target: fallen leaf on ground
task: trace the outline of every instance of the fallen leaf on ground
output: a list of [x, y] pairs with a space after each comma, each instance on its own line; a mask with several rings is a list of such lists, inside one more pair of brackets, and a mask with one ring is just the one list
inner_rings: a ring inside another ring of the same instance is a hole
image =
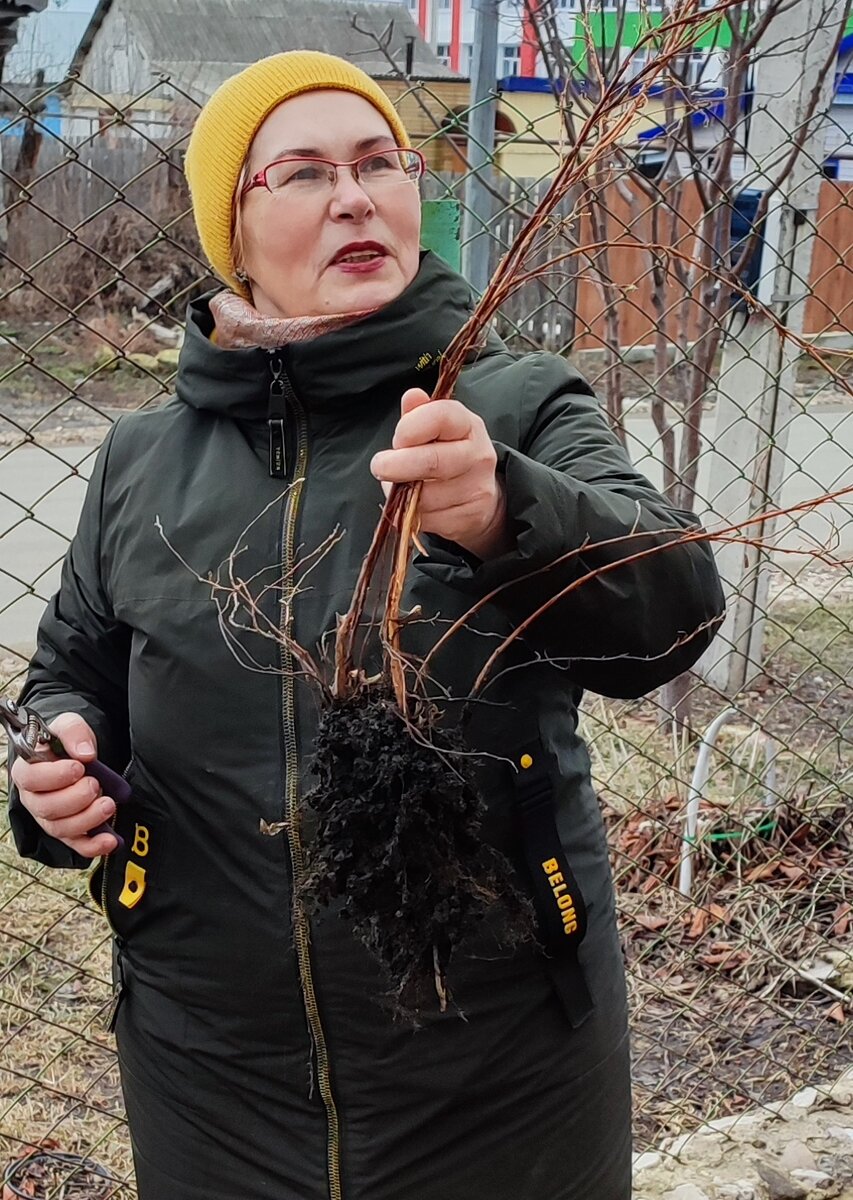
[[847, 932], [850, 924], [851, 905], [847, 900], [839, 904], [833, 916], [833, 921], [829, 931], [829, 936], [843, 937]]
[[750, 883], [769, 878], [776, 873], [779, 866], [779, 862], [772, 862], [759, 864], [748, 871], [744, 877], [746, 882]]
[[691, 925], [687, 933], [687, 937], [695, 940], [702, 936], [706, 930], [710, 922], [710, 915], [705, 909], [697, 908], [694, 913]]
[[636, 914], [633, 919], [635, 923], [648, 930], [653, 932], [666, 927], [669, 923], [667, 919], [649, 914]]

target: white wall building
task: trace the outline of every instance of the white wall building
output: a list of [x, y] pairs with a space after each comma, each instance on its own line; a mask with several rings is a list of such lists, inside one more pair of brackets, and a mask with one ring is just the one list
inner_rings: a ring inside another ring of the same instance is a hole
[[49, 0], [47, 7], [41, 12], [22, 18], [17, 24], [17, 41], [7, 56], [4, 72], [4, 82], [11, 84], [21, 83], [28, 84], [35, 79], [37, 71], [43, 70], [46, 83], [60, 82], [66, 74], [76, 50], [96, 6], [97, 0]]

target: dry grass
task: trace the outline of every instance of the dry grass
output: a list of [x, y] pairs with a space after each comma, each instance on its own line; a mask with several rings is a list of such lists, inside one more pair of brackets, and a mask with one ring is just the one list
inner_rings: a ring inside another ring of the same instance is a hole
[[[24, 1152], [26, 1146], [52, 1140], [63, 1151], [92, 1157], [125, 1179], [131, 1166], [112, 1037], [103, 1030], [103, 1014], [110, 995], [109, 942], [103, 921], [85, 896], [85, 876], [70, 872], [48, 872], [17, 858], [6, 831], [0, 842], [0, 1168]], [[128, 1198], [136, 1193], [128, 1186], [117, 1194]]]
[[172, 281], [160, 297], [161, 304], [175, 304], [177, 316], [182, 310], [185, 289], [197, 286], [206, 275], [191, 217], [187, 186], [173, 147], [140, 142], [113, 146], [103, 138], [69, 156], [61, 143], [47, 137], [40, 149], [37, 176], [29, 183], [30, 202], [15, 205], [9, 212], [7, 260], [0, 274], [6, 315], [49, 320], [59, 325], [75, 314], [86, 320], [108, 309], [129, 311], [132, 305], [139, 305], [157, 283], [167, 277]]

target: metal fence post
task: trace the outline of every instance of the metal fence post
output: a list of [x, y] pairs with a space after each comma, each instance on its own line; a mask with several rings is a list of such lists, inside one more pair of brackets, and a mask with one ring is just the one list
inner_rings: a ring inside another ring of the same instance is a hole
[[482, 181], [491, 174], [495, 143], [496, 81], [499, 15], [499, 0], [474, 0], [475, 21], [471, 87], [471, 110], [468, 126], [468, 156], [471, 168], [465, 187], [463, 229], [463, 273], [479, 295], [486, 288], [490, 273], [492, 195]]
[[[802, 137], [802, 147], [769, 202], [758, 283], [758, 299], [795, 335], [803, 330], [824, 154], [822, 120], [830, 104], [833, 74], [830, 64], [843, 6], [827, 7], [827, 0], [797, 0], [774, 17], [757, 52], [746, 158], [749, 186], [767, 189], [778, 182], [792, 153], [792, 139]], [[795, 412], [795, 373], [798, 351], [767, 315], [751, 311], [744, 315], [735, 311], [730, 318], [719, 376], [710, 478], [714, 489], [706, 519], [737, 523], [774, 507], [781, 498], [789, 428]], [[728, 612], [719, 637], [704, 660], [703, 673], [709, 682], [730, 694], [740, 691], [760, 672], [769, 584], [768, 552], [756, 546], [726, 545], [718, 550], [718, 564], [728, 592]], [[766, 540], [774, 533], [769, 523], [754, 532]]]

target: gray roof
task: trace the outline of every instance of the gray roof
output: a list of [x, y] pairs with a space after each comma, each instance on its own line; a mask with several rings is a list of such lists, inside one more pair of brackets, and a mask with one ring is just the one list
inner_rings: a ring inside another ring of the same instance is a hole
[[[114, 6], [126, 16], [151, 64], [174, 77], [177, 84], [203, 100], [225, 79], [242, 67], [278, 50], [315, 49], [338, 55], [360, 66], [375, 78], [393, 78], [405, 69], [407, 37], [414, 38], [413, 78], [462, 79], [443, 65], [423, 38], [408, 9], [401, 4], [350, 0], [100, 0], [71, 69], [79, 71], [96, 33]], [[393, 64], [384, 55], [372, 37], [354, 29], [353, 20], [378, 38], [390, 32], [388, 48]]]

